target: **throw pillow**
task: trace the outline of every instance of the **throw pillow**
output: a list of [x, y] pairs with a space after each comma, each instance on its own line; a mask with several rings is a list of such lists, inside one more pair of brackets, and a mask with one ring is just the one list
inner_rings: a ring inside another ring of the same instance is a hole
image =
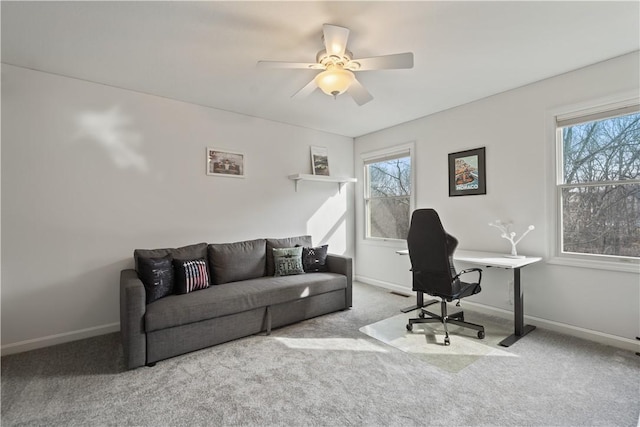
[[141, 280], [145, 288], [146, 298], [146, 303], [149, 304], [161, 298], [174, 293], [174, 278], [172, 260], [172, 256], [168, 255], [160, 258], [138, 258], [138, 276]]
[[275, 271], [274, 272], [274, 276], [282, 276], [300, 274], [304, 273], [302, 262], [302, 247], [296, 247], [292, 248], [276, 248], [272, 249], [273, 253]]
[[324, 272], [328, 271], [326, 264], [327, 253], [328, 249], [328, 245], [324, 245], [319, 247], [303, 247], [302, 256], [303, 268], [305, 272]]
[[297, 246], [309, 247], [312, 246], [312, 239], [310, 235], [306, 235], [302, 236], [285, 238], [270, 238], [266, 239], [266, 276], [274, 276], [274, 267], [273, 248], [289, 248]]
[[209, 287], [209, 277], [206, 260], [202, 259], [195, 260], [174, 260], [173, 263], [175, 274], [175, 281], [176, 293], [180, 294], [184, 294]]

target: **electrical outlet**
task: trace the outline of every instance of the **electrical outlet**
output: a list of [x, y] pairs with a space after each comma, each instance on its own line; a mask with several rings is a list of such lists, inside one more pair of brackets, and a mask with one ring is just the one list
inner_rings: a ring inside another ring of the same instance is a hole
[[510, 280], [508, 284], [508, 304], [512, 306], [514, 303], [513, 298], [514, 288], [514, 284], [513, 280]]

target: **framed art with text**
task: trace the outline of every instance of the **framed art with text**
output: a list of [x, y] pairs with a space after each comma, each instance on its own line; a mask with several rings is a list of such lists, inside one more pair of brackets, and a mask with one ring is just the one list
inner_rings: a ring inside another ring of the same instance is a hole
[[224, 176], [228, 177], [245, 178], [245, 157], [243, 153], [230, 151], [225, 149], [207, 148], [207, 175]]
[[453, 153], [448, 154], [449, 178], [449, 197], [457, 196], [486, 194], [486, 176], [485, 153], [485, 147]]

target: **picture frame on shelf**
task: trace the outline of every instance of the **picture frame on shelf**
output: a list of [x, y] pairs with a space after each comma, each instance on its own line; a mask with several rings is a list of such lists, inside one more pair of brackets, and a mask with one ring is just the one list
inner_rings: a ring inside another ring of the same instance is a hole
[[206, 174], [212, 176], [219, 176], [239, 178], [245, 178], [245, 157], [244, 153], [230, 150], [210, 147], [207, 147], [206, 161], [207, 165]]
[[313, 175], [330, 176], [329, 169], [328, 154], [328, 150], [326, 147], [312, 146], [310, 147], [312, 168]]
[[448, 154], [449, 186], [449, 196], [481, 195], [486, 194], [486, 158], [485, 147], [477, 148]]

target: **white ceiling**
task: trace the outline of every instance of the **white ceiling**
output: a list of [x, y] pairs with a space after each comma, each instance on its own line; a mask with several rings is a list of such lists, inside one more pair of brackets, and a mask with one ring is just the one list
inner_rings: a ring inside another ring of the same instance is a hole
[[[181, 2], [1, 2], [2, 62], [244, 114], [348, 136], [355, 137], [640, 49], [640, 5], [639, 1], [497, 2], [468, 1], [378, 2]], [[347, 94], [334, 99], [318, 91], [301, 101], [290, 97], [316, 75], [316, 70], [256, 69], [257, 60], [314, 62], [316, 53], [322, 49], [321, 30], [323, 22], [351, 28], [348, 47], [357, 58], [413, 51], [416, 65], [410, 70], [363, 71], [355, 74], [375, 98], [360, 108]]]

